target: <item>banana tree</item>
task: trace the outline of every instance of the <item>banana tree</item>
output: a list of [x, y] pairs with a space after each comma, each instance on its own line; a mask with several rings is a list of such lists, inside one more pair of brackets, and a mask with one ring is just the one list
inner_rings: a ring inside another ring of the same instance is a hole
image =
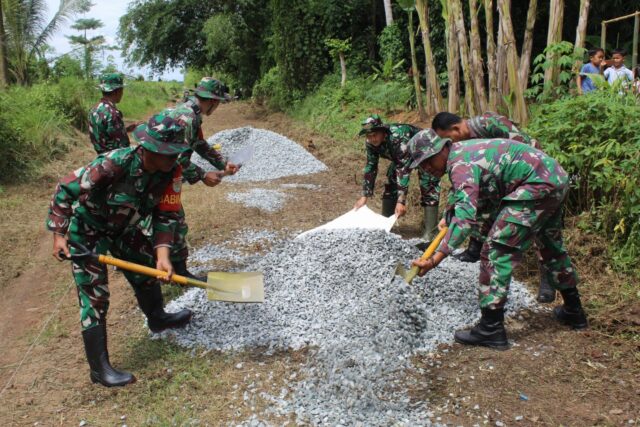
[[420, 82], [419, 71], [417, 63], [415, 44], [415, 33], [413, 21], [413, 14], [415, 10], [415, 0], [398, 0], [398, 4], [407, 12], [409, 25], [408, 26], [409, 36], [411, 55], [412, 71], [414, 86], [416, 97], [416, 102], [420, 119], [422, 121], [426, 120], [427, 117], [424, 108], [422, 98], [422, 94]]
[[[429, 90], [427, 94], [427, 112], [431, 111], [432, 104], [436, 113], [442, 111], [444, 107], [443, 101], [438, 82], [437, 75], [430, 38], [430, 30], [428, 16], [428, 0], [416, 0], [416, 10], [419, 18], [425, 55], [425, 73], [427, 77], [427, 82]], [[432, 98], [433, 104], [431, 103], [429, 98]]]
[[457, 113], [459, 109], [460, 89], [460, 84], [459, 73], [460, 75], [459, 51], [457, 41], [455, 21], [453, 15], [450, 11], [448, 0], [441, 0], [442, 17], [445, 23], [446, 42], [447, 54], [448, 95], [448, 112]]

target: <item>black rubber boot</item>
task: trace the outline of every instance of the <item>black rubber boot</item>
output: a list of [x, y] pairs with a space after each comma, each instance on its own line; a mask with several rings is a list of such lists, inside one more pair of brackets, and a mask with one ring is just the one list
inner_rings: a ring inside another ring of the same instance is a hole
[[547, 275], [546, 275], [544, 270], [541, 266], [540, 271], [540, 280], [538, 292], [537, 297], [537, 301], [541, 303], [549, 303], [553, 302], [556, 298], [556, 291], [552, 288], [547, 279]]
[[475, 263], [475, 262], [479, 261], [480, 257], [480, 252], [483, 244], [482, 241], [476, 239], [472, 237], [469, 242], [469, 244], [466, 250], [460, 254], [455, 256], [455, 258], [463, 262]]
[[498, 350], [507, 350], [509, 347], [505, 328], [504, 327], [504, 309], [498, 309], [492, 310], [486, 308], [482, 310], [482, 316], [479, 322], [470, 330], [456, 331], [454, 335], [455, 341], [462, 344], [469, 345], [483, 346]]
[[554, 317], [561, 323], [570, 326], [574, 329], [579, 330], [588, 328], [588, 322], [582, 306], [577, 288], [572, 288], [560, 291], [564, 301], [562, 306], [555, 307], [554, 312]]
[[381, 214], [382, 215], [386, 217], [390, 217], [395, 214], [395, 209], [397, 202], [397, 198], [391, 198], [383, 197], [382, 201], [382, 205]]
[[193, 313], [188, 309], [184, 309], [176, 313], [165, 313], [163, 305], [163, 300], [160, 285], [156, 283], [152, 285], [144, 285], [136, 287], [135, 292], [140, 308], [147, 317], [149, 329], [155, 333], [168, 329], [185, 327], [190, 321]]
[[107, 387], [123, 386], [135, 382], [136, 378], [130, 373], [123, 371], [119, 371], [111, 366], [107, 349], [107, 338], [106, 325], [102, 324], [97, 326], [83, 331], [82, 334], [86, 354], [90, 369], [90, 378], [93, 383], [99, 383]]
[[176, 274], [190, 278], [196, 280], [207, 282], [207, 276], [197, 276], [193, 274], [187, 269], [186, 265], [186, 261], [176, 261], [172, 263]]

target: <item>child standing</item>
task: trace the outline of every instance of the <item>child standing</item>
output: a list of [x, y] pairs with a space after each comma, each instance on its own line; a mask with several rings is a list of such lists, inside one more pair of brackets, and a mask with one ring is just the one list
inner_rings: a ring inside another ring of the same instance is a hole
[[629, 83], [633, 81], [633, 74], [624, 64], [624, 60], [627, 52], [622, 49], [617, 49], [612, 52], [612, 56], [613, 66], [608, 68], [604, 72], [604, 76], [610, 85], [612, 85], [618, 80], [622, 80], [623, 87], [627, 87]]
[[590, 62], [584, 64], [577, 78], [578, 94], [584, 94], [590, 92], [596, 89], [595, 85], [588, 75], [591, 74], [601, 74], [601, 70], [604, 65], [604, 50], [601, 48], [595, 48], [588, 51]]

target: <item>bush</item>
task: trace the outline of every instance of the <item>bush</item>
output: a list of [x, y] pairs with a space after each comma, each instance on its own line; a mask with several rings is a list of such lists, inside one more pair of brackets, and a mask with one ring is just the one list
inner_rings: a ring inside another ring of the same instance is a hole
[[637, 168], [640, 163], [640, 105], [633, 95], [620, 96], [616, 91], [598, 91], [582, 96], [565, 99], [541, 106], [528, 126], [531, 134], [540, 140], [545, 150], [559, 161], [572, 178], [572, 187], [567, 206], [576, 213], [588, 213], [583, 224], [611, 239], [611, 254], [618, 268], [623, 269], [637, 268], [637, 257], [640, 253], [640, 175]]
[[277, 111], [284, 111], [288, 109], [294, 99], [298, 99], [302, 94], [298, 91], [287, 90], [284, 85], [278, 66], [272, 68], [254, 85], [253, 92], [253, 100], [259, 105], [263, 105], [272, 110]]

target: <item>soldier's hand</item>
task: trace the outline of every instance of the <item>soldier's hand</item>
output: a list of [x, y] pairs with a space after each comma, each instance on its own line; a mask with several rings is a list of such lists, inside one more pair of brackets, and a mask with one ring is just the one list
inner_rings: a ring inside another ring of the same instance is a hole
[[418, 274], [420, 277], [424, 276], [427, 272], [436, 267], [436, 264], [432, 256], [429, 258], [424, 260], [422, 259], [417, 259], [412, 261], [412, 266], [416, 266], [420, 268]]
[[53, 238], [53, 255], [58, 261], [63, 261], [64, 259], [60, 257], [60, 252], [63, 252], [66, 257], [71, 257], [67, 241], [67, 237], [59, 234], [54, 233]]
[[395, 209], [395, 214], [397, 218], [399, 218], [405, 215], [407, 210], [405, 205], [401, 203], [397, 203]]
[[137, 127], [144, 122], [137, 121], [139, 122], [135, 122], [128, 125], [125, 130], [128, 132], [128, 133], [133, 131]]
[[166, 247], [159, 247], [156, 251], [157, 262], [156, 263], [156, 269], [167, 272], [167, 275], [158, 276], [157, 278], [165, 282], [170, 282], [174, 272], [173, 266], [169, 258], [170, 248]]
[[442, 218], [438, 224], [438, 229], [441, 230], [447, 226], [445, 218]]
[[224, 171], [225, 175], [233, 175], [238, 172], [238, 171], [240, 168], [241, 167], [232, 163], [227, 163]]
[[354, 206], [354, 210], [357, 210], [366, 205], [368, 199], [367, 196], [362, 196], [362, 197], [358, 199]]
[[210, 187], [213, 187], [217, 185], [221, 182], [224, 172], [208, 172], [205, 176], [203, 180], [202, 180], [204, 184]]

